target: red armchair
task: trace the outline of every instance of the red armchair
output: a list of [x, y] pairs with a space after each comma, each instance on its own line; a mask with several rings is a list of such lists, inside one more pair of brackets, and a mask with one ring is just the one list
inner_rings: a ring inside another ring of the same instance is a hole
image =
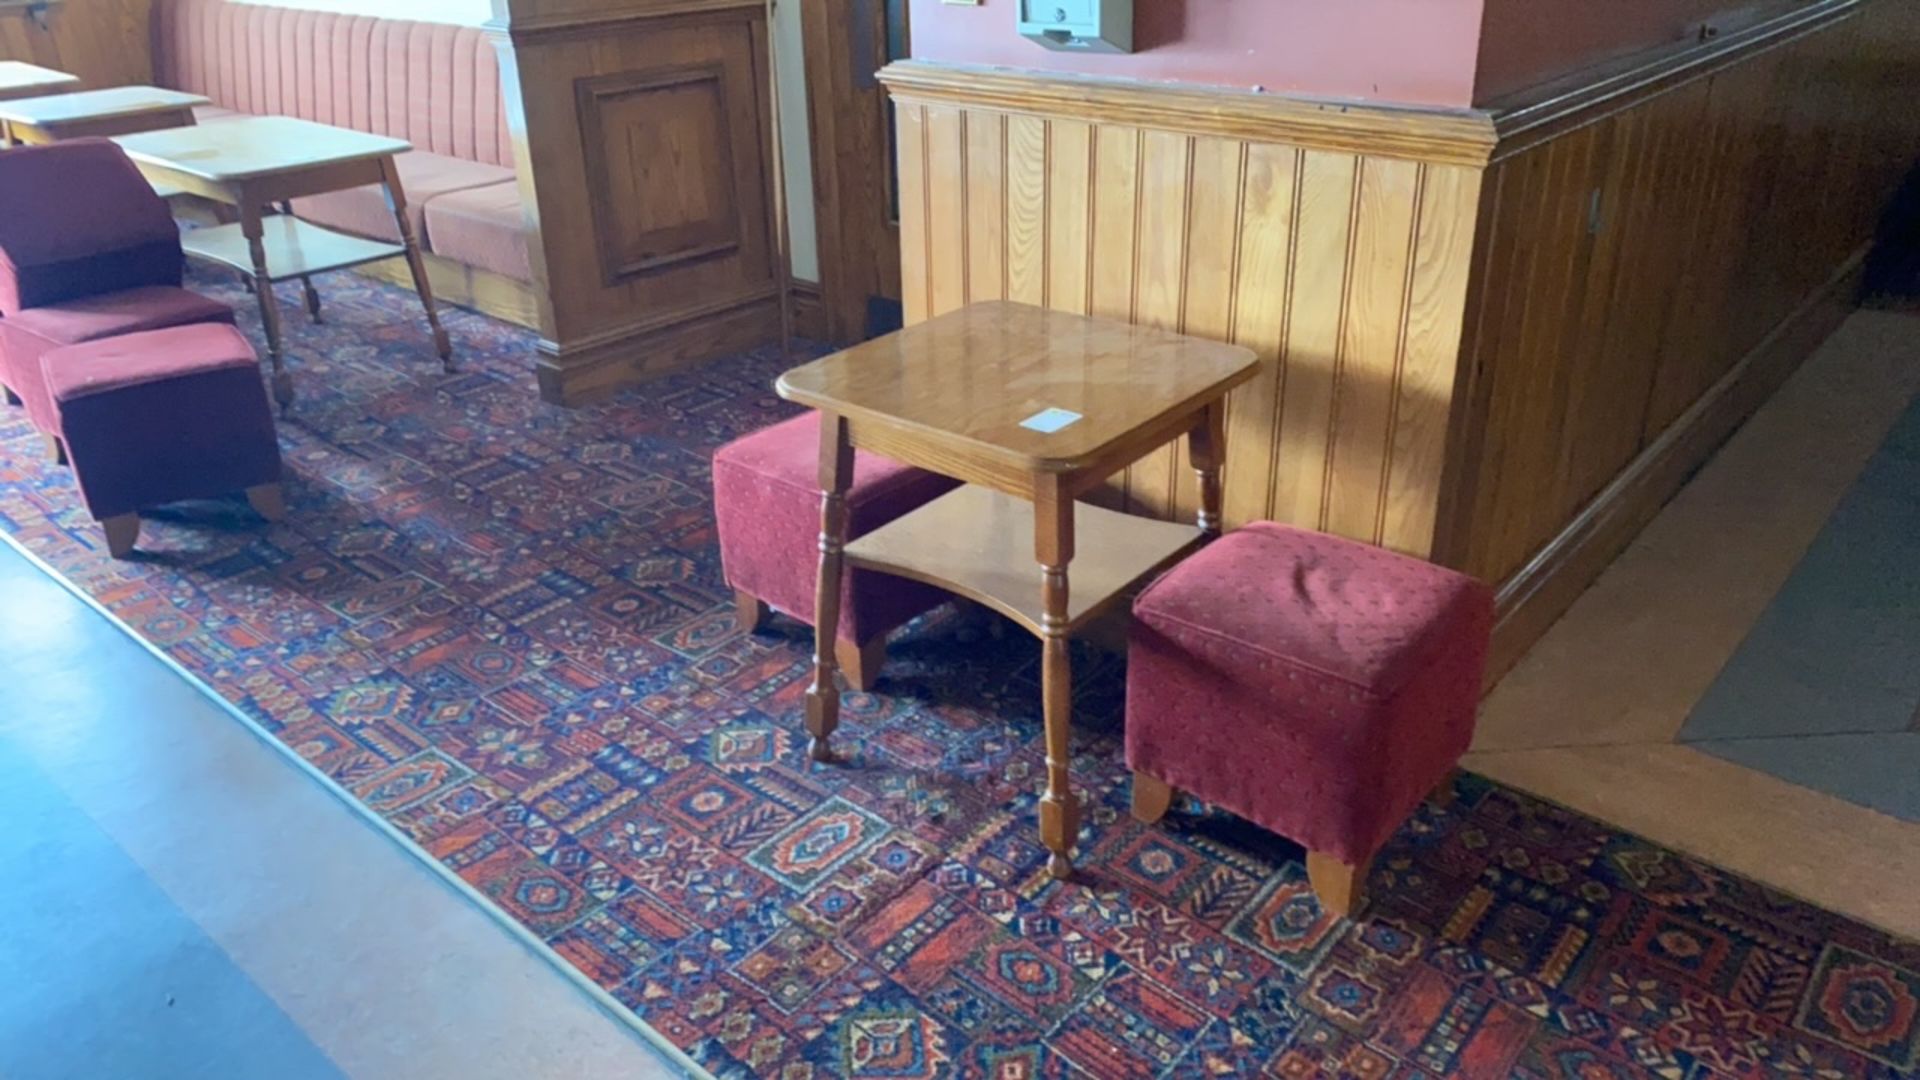
[[101, 523], [111, 555], [125, 557], [138, 541], [140, 508], [243, 490], [256, 510], [271, 520], [282, 515], [281, 462], [273, 420], [253, 348], [234, 326], [230, 307], [181, 288], [184, 259], [177, 229], [164, 204], [119, 148], [106, 141], [86, 140], [0, 152], [0, 325], [0, 380], [61, 457], [70, 460], [88, 510]]
[[17, 148], [0, 155], [0, 254], [0, 384], [23, 403], [33, 424], [57, 443], [58, 419], [42, 373], [42, 356], [55, 349], [126, 334], [199, 323], [232, 323], [230, 307], [182, 288], [184, 261], [178, 231], [165, 204], [118, 147], [104, 140], [79, 140], [40, 147]]

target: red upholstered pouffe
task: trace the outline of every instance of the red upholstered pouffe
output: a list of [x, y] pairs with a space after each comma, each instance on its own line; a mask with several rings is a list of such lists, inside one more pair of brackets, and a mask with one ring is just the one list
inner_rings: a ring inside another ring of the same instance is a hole
[[1490, 590], [1476, 579], [1368, 545], [1272, 523], [1256, 523], [1229, 534], [1167, 573], [1138, 597], [1130, 643], [1125, 737], [1128, 766], [1135, 771], [1135, 816], [1155, 821], [1178, 788], [1297, 841], [1309, 850], [1308, 869], [1324, 905], [1344, 916], [1354, 908], [1370, 859], [1424, 796], [1449, 775], [1471, 740], [1494, 613]]
[[207, 323], [129, 334], [53, 350], [42, 357], [44, 382], [57, 414], [57, 436], [63, 441], [89, 511], [106, 529], [110, 551], [119, 558], [137, 541], [139, 508], [244, 490], [260, 514], [274, 520], [284, 511], [279, 488], [281, 462], [274, 423], [255, 352], [245, 337], [229, 324]]
[[[820, 430], [818, 415], [811, 413], [748, 435], [716, 451], [713, 468], [716, 514], [724, 572], [738, 599], [744, 624], [757, 628], [767, 606], [812, 624], [818, 571], [821, 498], [819, 478]], [[850, 569], [843, 582], [838, 657], [849, 682], [860, 689], [870, 689], [883, 656], [885, 634], [949, 598], [937, 588], [887, 575]], [[852, 485], [847, 495], [848, 539], [859, 538], [957, 487], [957, 481], [862, 451], [855, 454]]]

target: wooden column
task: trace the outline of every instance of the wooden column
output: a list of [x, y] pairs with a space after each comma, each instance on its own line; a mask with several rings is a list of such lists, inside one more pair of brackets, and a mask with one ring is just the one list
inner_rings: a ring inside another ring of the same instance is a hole
[[537, 372], [543, 398], [568, 405], [591, 401], [648, 378], [779, 339], [778, 282], [773, 241], [768, 32], [764, 0], [497, 0], [490, 28], [500, 49], [502, 75], [540, 300]]

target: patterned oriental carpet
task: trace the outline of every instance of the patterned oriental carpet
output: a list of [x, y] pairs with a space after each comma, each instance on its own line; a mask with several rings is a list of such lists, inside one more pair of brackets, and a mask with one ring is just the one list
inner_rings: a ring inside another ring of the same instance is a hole
[[[0, 414], [0, 526], [474, 885], [716, 1075], [811, 1076], [1886, 1077], [1920, 1069], [1920, 948], [1515, 792], [1464, 776], [1450, 805], [1422, 808], [1376, 865], [1369, 916], [1344, 924], [1319, 913], [1294, 846], [1222, 815], [1189, 810], [1152, 829], [1130, 819], [1120, 745], [1121, 660], [1080, 652], [1074, 774], [1089, 800], [1080, 884], [1050, 883], [1034, 820], [1042, 762], [1036, 645], [977, 611], [936, 614], [899, 637], [878, 694], [850, 696], [839, 743], [850, 765], [810, 768], [800, 730], [808, 635], [790, 620], [760, 639], [737, 628], [715, 550], [708, 457], [721, 442], [787, 414], [769, 389], [782, 361], [771, 351], [735, 358], [573, 413], [540, 403], [529, 374], [530, 335], [470, 313], [450, 320], [465, 372], [439, 375], [409, 294], [340, 274], [325, 279], [326, 323], [287, 318], [302, 401], [281, 429], [291, 475], [289, 523], [262, 527], [238, 501], [171, 508], [149, 518], [137, 561], [109, 561], [63, 470], [48, 465], [19, 411]], [[243, 294], [224, 280], [201, 283], [249, 314]]]

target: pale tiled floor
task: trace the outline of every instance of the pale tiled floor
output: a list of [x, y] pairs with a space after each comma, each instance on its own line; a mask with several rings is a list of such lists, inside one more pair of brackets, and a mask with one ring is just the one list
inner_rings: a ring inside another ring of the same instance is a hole
[[1920, 386], [1920, 316], [1864, 311], [1854, 316], [1680, 494], [1489, 697], [1466, 767], [1897, 933], [1920, 939], [1920, 826], [1674, 744], [1688, 713], [1718, 675]]

